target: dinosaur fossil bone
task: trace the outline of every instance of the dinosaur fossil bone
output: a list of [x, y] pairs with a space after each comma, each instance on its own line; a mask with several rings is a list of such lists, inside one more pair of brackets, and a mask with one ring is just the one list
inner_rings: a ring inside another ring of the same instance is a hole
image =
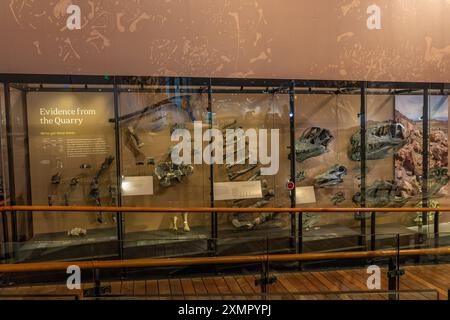
[[344, 166], [336, 164], [330, 168], [325, 172], [322, 174], [315, 177], [315, 186], [321, 188], [330, 186], [334, 186], [343, 182], [343, 178], [347, 173], [347, 168]]
[[[328, 146], [330, 142], [335, 138], [328, 129], [317, 127], [312, 127], [305, 130], [297, 141], [295, 141], [295, 158], [297, 162], [302, 162], [309, 158], [316, 157], [328, 152]], [[291, 153], [288, 158], [291, 159]]]
[[[366, 131], [366, 158], [369, 160], [383, 159], [403, 147], [407, 142], [405, 127], [401, 124], [393, 121], [387, 121], [369, 125]], [[361, 135], [359, 131], [351, 137], [351, 143], [350, 156], [353, 161], [361, 161]]]

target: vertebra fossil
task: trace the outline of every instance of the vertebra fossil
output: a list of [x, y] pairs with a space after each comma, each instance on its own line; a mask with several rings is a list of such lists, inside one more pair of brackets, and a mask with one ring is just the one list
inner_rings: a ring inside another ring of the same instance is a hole
[[298, 171], [295, 175], [295, 182], [298, 183], [304, 180], [306, 176], [305, 175], [305, 171]]
[[[366, 130], [366, 159], [369, 160], [383, 159], [400, 149], [407, 143], [407, 139], [405, 135], [406, 130], [402, 124], [392, 121], [387, 121], [369, 125]], [[353, 161], [361, 161], [361, 135], [359, 131], [351, 137], [351, 143], [350, 156]]]
[[339, 204], [345, 200], [345, 197], [344, 192], [340, 191], [341, 192], [337, 192], [331, 199], [332, 202], [335, 206]]
[[315, 186], [320, 188], [337, 185], [338, 184], [343, 182], [343, 178], [347, 173], [347, 168], [341, 165], [337, 164], [330, 168], [324, 173], [315, 177]]
[[87, 234], [87, 230], [82, 228], [73, 228], [73, 229], [68, 231], [67, 234], [69, 236], [73, 236], [77, 237], [86, 236]]
[[[295, 143], [295, 158], [297, 162], [302, 162], [310, 158], [319, 156], [327, 152], [329, 143], [333, 140], [334, 137], [328, 129], [317, 127], [312, 127], [305, 130], [301, 136]], [[291, 159], [292, 154], [290, 154], [288, 159]]]
[[157, 177], [161, 186], [165, 187], [169, 187], [173, 185], [175, 181], [179, 183], [182, 181], [182, 177], [192, 175], [194, 170], [193, 166], [189, 165], [180, 164], [180, 165], [175, 164], [170, 161], [166, 161], [159, 164], [155, 167], [155, 174]]

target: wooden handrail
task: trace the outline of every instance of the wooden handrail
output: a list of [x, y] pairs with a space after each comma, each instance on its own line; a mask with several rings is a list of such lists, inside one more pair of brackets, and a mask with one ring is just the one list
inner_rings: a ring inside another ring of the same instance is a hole
[[376, 212], [446, 212], [450, 212], [450, 208], [229, 208], [219, 207], [215, 208], [201, 207], [180, 207], [176, 208], [160, 207], [108, 207], [86, 206], [5, 206], [0, 207], [0, 211], [8, 211], [23, 212], [27, 211], [60, 212], [122, 212], [147, 213], [176, 212], [207, 213], [213, 212], [222, 213], [249, 212], [266, 212], [289, 213], [295, 212], [338, 213]]
[[183, 258], [143, 259], [97, 261], [57, 262], [34, 263], [14, 264], [0, 264], [0, 273], [13, 273], [34, 272], [57, 271], [65, 271], [70, 266], [75, 265], [83, 269], [109, 269], [132, 268], [159, 267], [187, 266], [198, 265], [240, 264], [261, 263], [266, 261], [275, 262], [310, 261], [333, 260], [387, 257], [397, 256], [398, 252], [402, 256], [433, 255], [450, 254], [450, 248], [432, 248], [428, 249], [422, 249], [394, 250], [366, 251], [342, 252], [289, 254], [269, 255], [237, 256], [211, 257]]

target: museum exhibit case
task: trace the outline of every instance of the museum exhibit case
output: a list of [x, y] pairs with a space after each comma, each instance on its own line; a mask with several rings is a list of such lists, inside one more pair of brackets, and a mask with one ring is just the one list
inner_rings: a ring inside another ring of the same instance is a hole
[[[243, 255], [266, 253], [294, 253], [342, 251], [390, 248], [399, 245], [410, 248], [429, 246], [429, 237], [441, 236], [444, 242], [450, 221], [448, 213], [312, 212], [275, 212], [274, 208], [359, 208], [446, 207], [448, 200], [448, 84], [434, 84], [381, 82], [146, 77], [2, 75], [2, 176], [7, 204], [41, 206], [43, 210], [2, 212], [1, 227], [5, 261], [21, 262], [32, 261], [115, 259]], [[208, 212], [171, 211], [139, 212], [139, 208], [182, 208], [186, 209], [211, 208]], [[73, 212], [57, 208], [91, 207], [95, 212]], [[214, 208], [236, 208], [236, 212], [214, 212]], [[252, 212], [251, 208], [269, 209], [263, 212]], [[134, 208], [138, 209], [129, 213], [119, 208]], [[237, 212], [242, 208], [250, 208], [245, 212]]]
[[[300, 89], [296, 91], [295, 100], [295, 141], [296, 155], [295, 159], [297, 184], [296, 206], [309, 208], [324, 207], [352, 207], [352, 195], [359, 191], [360, 173], [360, 166], [359, 162], [352, 161], [349, 155], [349, 144], [351, 135], [360, 129], [360, 120], [359, 116], [361, 101], [360, 89], [356, 83], [348, 83], [345, 88], [333, 87], [325, 87]], [[359, 249], [364, 245], [358, 229], [360, 223], [355, 218], [354, 213], [331, 213], [303, 212], [299, 221], [300, 246], [301, 252], [306, 252], [328, 250], [342, 250]]]

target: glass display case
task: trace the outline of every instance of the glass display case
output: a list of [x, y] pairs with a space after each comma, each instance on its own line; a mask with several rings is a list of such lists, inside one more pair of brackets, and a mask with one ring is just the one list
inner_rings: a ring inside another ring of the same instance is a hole
[[[193, 160], [203, 153], [203, 145], [207, 143], [201, 140], [199, 146], [194, 146], [196, 123], [202, 131], [208, 128], [208, 87], [189, 84], [189, 80], [171, 84], [158, 84], [157, 79], [150, 79], [144, 83], [135, 81], [118, 86], [119, 119], [118, 117], [120, 145], [122, 190], [121, 205], [131, 207], [209, 207], [211, 203], [210, 196], [210, 169], [208, 164]], [[127, 257], [139, 256], [143, 252], [153, 257], [203, 254], [208, 251], [211, 235], [211, 215], [184, 212], [174, 213], [146, 213], [140, 212], [124, 214], [124, 252]], [[187, 163], [176, 164], [172, 160], [172, 152], [178, 144], [183, 142], [190, 146], [190, 150], [185, 150]], [[181, 141], [175, 137], [178, 132], [186, 134], [186, 141]], [[109, 119], [114, 124], [115, 118]]]
[[[429, 133], [428, 136], [428, 168], [429, 166], [427, 191], [430, 196], [423, 205], [431, 208], [442, 207], [449, 207], [450, 203], [447, 177], [448, 171], [448, 138], [449, 126], [448, 117], [449, 113], [448, 102], [448, 93], [443, 90], [438, 90], [428, 89], [428, 124], [427, 129]], [[426, 214], [417, 214], [414, 221], [419, 231], [424, 225], [428, 233], [435, 233], [438, 227], [440, 233], [450, 233], [450, 214], [446, 212], [438, 214], [434, 212], [430, 212]]]
[[[422, 89], [406, 88], [399, 90], [391, 90], [380, 88], [373, 88], [369, 86], [366, 92], [367, 110], [366, 135], [367, 146], [366, 155], [367, 171], [365, 200], [368, 207], [376, 207], [393, 208], [422, 206], [422, 156], [421, 145], [423, 141], [423, 133], [422, 128], [424, 93]], [[401, 234], [401, 246], [407, 246], [416, 242], [417, 234], [411, 228], [414, 224], [417, 213], [384, 212], [370, 215], [367, 226], [368, 232], [377, 236], [372, 238], [373, 246], [380, 247], [386, 246], [389, 239], [394, 232]]]
[[[383, 234], [405, 234], [403, 245], [421, 245], [421, 235], [449, 227], [448, 214], [395, 213], [311, 212], [233, 212], [241, 208], [335, 208], [367, 207], [380, 208], [398, 207], [447, 206], [448, 169], [448, 88], [444, 85], [352, 82], [150, 77], [110, 77], [16, 76], [5, 82], [2, 115], [2, 175], [10, 204], [17, 205], [50, 206], [57, 209], [35, 212], [22, 211], [5, 214], [1, 218], [2, 241], [16, 243], [13, 249], [15, 260], [26, 261], [94, 257], [116, 257], [120, 258], [252, 254], [267, 251], [267, 240], [273, 253], [383, 248]], [[163, 208], [209, 209], [205, 212], [163, 212]], [[99, 209], [94, 212], [73, 212], [59, 209], [87, 206]], [[120, 208], [154, 208], [156, 212], [121, 212]], [[217, 207], [232, 208], [231, 212], [221, 213], [213, 211]]]
[[[0, 86], [0, 111], [1, 117], [0, 121], [1, 125], [0, 132], [0, 148], [1, 152], [0, 159], [1, 170], [0, 175], [0, 205], [3, 206], [7, 203], [6, 202], [5, 177], [7, 177], [7, 172], [4, 171], [8, 166], [8, 162], [4, 157], [6, 154], [6, 129], [4, 101], [4, 87], [2, 83]], [[0, 246], [0, 256], [1, 258], [5, 257], [6, 253], [5, 243], [8, 242], [8, 225], [7, 216], [5, 212], [1, 212], [0, 215], [0, 240], [2, 243]]]
[[[9, 85], [10, 99], [6, 106], [10, 111], [10, 123], [12, 142], [8, 150], [10, 162], [15, 164], [10, 167], [10, 190], [11, 204], [58, 207], [83, 206], [117, 206], [117, 174], [114, 124], [109, 123], [108, 119], [114, 118], [114, 98], [112, 86], [76, 84], [17, 83]], [[108, 255], [104, 244], [117, 239], [117, 218], [115, 213], [105, 213], [100, 210], [94, 214], [75, 212], [43, 211], [31, 212], [23, 211], [11, 212], [15, 258], [20, 261], [24, 260], [57, 256], [61, 258], [68, 257], [82, 258], [93, 254], [92, 250], [85, 252], [85, 243], [98, 243], [104, 245], [97, 255]]]
[[[275, 87], [252, 87], [228, 86], [224, 87], [214, 86], [212, 90], [212, 110], [213, 124], [222, 132], [224, 139], [224, 164], [214, 164], [214, 205], [218, 207], [247, 208], [285, 208], [291, 206], [290, 194], [285, 185], [291, 178], [291, 169], [289, 157], [290, 137], [290, 98], [288, 90], [285, 86]], [[249, 254], [262, 251], [267, 242], [263, 239], [270, 238], [272, 252], [282, 252], [288, 250], [295, 250], [295, 242], [292, 233], [295, 226], [290, 223], [292, 214], [271, 212], [253, 213], [249, 212], [241, 213], [218, 213], [218, 224], [217, 243], [218, 253], [222, 255], [234, 254], [238, 252]], [[232, 197], [227, 197], [227, 192], [234, 187]], [[256, 191], [257, 196], [249, 197], [249, 195]], [[243, 161], [239, 161], [240, 154]]]
[[[360, 89], [357, 83], [350, 83], [345, 87], [333, 87], [309, 88], [297, 91], [295, 98], [296, 106], [295, 110], [296, 156], [296, 174], [299, 178], [297, 192], [299, 192], [296, 201], [297, 207], [328, 208], [345, 208], [352, 207], [352, 198], [360, 191], [361, 177], [361, 166], [359, 161], [353, 157], [351, 139], [354, 134], [358, 133], [360, 126]], [[340, 249], [357, 249], [361, 245], [359, 237], [360, 233], [358, 217], [351, 213], [317, 213], [303, 212], [301, 216], [301, 233], [303, 240], [304, 251], [314, 251]], [[328, 240], [338, 237], [342, 242]]]

